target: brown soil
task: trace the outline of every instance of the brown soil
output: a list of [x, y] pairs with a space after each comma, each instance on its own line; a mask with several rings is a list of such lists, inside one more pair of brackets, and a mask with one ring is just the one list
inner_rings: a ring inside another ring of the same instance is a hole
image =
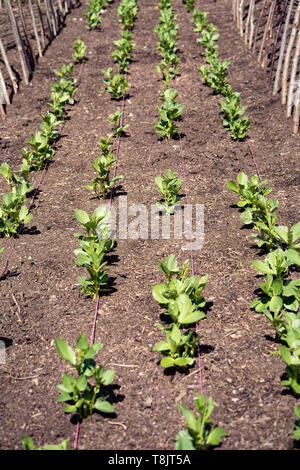
[[[82, 331], [90, 335], [93, 318], [94, 302], [81, 293], [76, 277], [84, 273], [75, 264], [73, 250], [78, 247], [74, 234], [79, 228], [73, 212], [77, 207], [91, 213], [97, 206], [97, 201], [84, 187], [94, 175], [89, 161], [97, 156], [99, 138], [111, 132], [107, 116], [116, 110], [116, 104], [103, 89], [101, 70], [112, 65], [111, 52], [121, 32], [116, 13], [117, 3], [112, 3], [103, 15], [101, 30], [90, 32], [85, 29], [85, 5], [75, 10], [67, 17], [66, 26], [40, 61], [32, 82], [15, 97], [5, 121], [1, 122], [1, 160], [16, 166], [21, 162], [21, 149], [40, 124], [40, 113], [46, 113], [53, 75], [52, 70], [71, 60], [72, 44], [79, 36], [88, 44], [88, 60], [84, 67], [73, 107], [32, 211], [33, 218], [27, 229], [20, 235], [6, 275], [1, 281], [1, 339], [6, 342], [6, 365], [0, 365], [1, 383], [0, 449], [21, 449], [21, 436], [31, 435], [36, 445], [56, 443], [68, 437], [73, 446], [75, 426], [57, 399], [56, 386], [69, 368], [56, 352], [54, 339], [57, 335], [73, 345]], [[206, 318], [200, 322], [202, 367], [204, 392], [215, 400], [214, 422], [227, 430], [221, 449], [294, 449], [293, 434], [295, 397], [284, 392], [280, 382], [285, 366], [279, 357], [269, 355], [267, 351], [275, 348], [273, 331], [266, 318], [250, 310], [249, 305], [255, 297], [254, 291], [260, 282], [250, 262], [259, 256], [248, 229], [244, 229], [237, 208], [235, 195], [227, 189], [226, 182], [242, 171], [252, 175], [255, 169], [246, 143], [234, 143], [222, 126], [219, 104], [220, 97], [204, 86], [197, 68], [204, 62], [189, 13], [180, 0], [173, 1], [180, 29], [179, 53], [180, 74], [176, 81], [180, 101], [185, 107], [180, 125], [190, 201], [205, 206], [205, 243], [203, 248], [194, 252], [196, 275], [210, 274], [204, 294], [210, 305]], [[95, 338], [105, 346], [97, 357], [106, 367], [115, 368], [116, 376], [111, 391], [117, 415], [108, 417], [96, 414], [82, 423], [78, 449], [173, 449], [177, 432], [185, 426], [177, 402], [192, 409], [195, 392], [200, 392], [199, 376], [196, 365], [188, 374], [166, 374], [159, 364], [160, 354], [152, 352], [153, 345], [163, 337], [154, 325], [160, 318], [160, 308], [152, 297], [152, 286], [163, 280], [156, 264], [173, 252], [182, 263], [188, 256], [182, 240], [118, 240], [110, 258], [109, 273], [115, 284], [111, 294], [102, 297]], [[289, 226], [298, 220], [299, 137], [292, 134], [291, 121], [286, 119], [278, 98], [273, 98], [267, 89], [265, 75], [242, 42], [232, 23], [229, 0], [202, 2], [201, 9], [209, 12], [209, 22], [215, 23], [220, 29], [219, 47], [222, 57], [232, 59], [228, 78], [235, 91], [240, 91], [251, 122], [250, 141], [262, 175], [273, 188], [273, 197], [279, 199], [278, 221]], [[136, 48], [130, 70], [130, 96], [125, 105], [125, 120], [130, 126], [127, 137], [122, 139], [117, 172], [124, 176], [120, 193], [127, 194], [128, 203], [156, 204], [157, 194], [153, 189], [155, 176], [170, 168], [180, 177], [183, 173], [178, 141], [161, 141], [154, 127], [160, 84], [155, 68], [159, 60], [153, 28], [158, 22], [159, 12], [153, 1], [140, 0], [138, 16], [133, 33]], [[12, 241], [3, 238], [0, 245], [7, 248], [1, 258], [3, 263]], [[117, 208], [118, 192], [113, 203]], [[2, 194], [7, 188], [1, 183]]]

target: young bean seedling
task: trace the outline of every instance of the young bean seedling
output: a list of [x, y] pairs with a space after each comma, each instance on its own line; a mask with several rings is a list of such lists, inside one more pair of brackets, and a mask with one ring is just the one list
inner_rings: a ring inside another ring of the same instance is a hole
[[220, 445], [221, 439], [228, 433], [222, 428], [217, 426], [213, 428], [213, 421], [210, 417], [214, 408], [214, 402], [210, 396], [206, 402], [205, 396], [199, 393], [196, 393], [196, 398], [194, 402], [199, 414], [197, 418], [193, 412], [189, 410], [183, 405], [179, 403], [178, 407], [183, 414], [186, 421], [186, 430], [178, 432], [176, 440], [175, 450], [206, 450], [211, 447], [215, 447]]
[[76, 62], [81, 63], [87, 60], [85, 56], [85, 54], [87, 47], [85, 43], [81, 39], [77, 39], [73, 44], [74, 52], [72, 55], [72, 57]]
[[[65, 413], [78, 413], [81, 420], [92, 414], [94, 410], [104, 413], [114, 413], [114, 407], [107, 401], [108, 396], [103, 395], [103, 387], [112, 383], [115, 374], [114, 370], [109, 370], [105, 371], [103, 366], [97, 367], [94, 358], [97, 352], [101, 350], [104, 344], [99, 343], [94, 343], [91, 347], [85, 334], [81, 334], [78, 338], [76, 344], [76, 351], [65, 341], [58, 337], [55, 338], [56, 348], [59, 355], [70, 364], [76, 370], [77, 376], [75, 377], [70, 374], [65, 374], [62, 380], [62, 384], [58, 385], [57, 389], [61, 394], [56, 401], [61, 402], [66, 402], [67, 404], [64, 409]], [[89, 379], [93, 379], [94, 385], [89, 384]]]
[[24, 436], [21, 440], [24, 448], [24, 450], [45, 450], [50, 451], [63, 450], [67, 450], [68, 448], [69, 439], [63, 440], [60, 444], [56, 445], [52, 445], [46, 444], [40, 447], [36, 448], [35, 447], [32, 439], [28, 436]]
[[177, 178], [175, 174], [171, 170], [167, 170], [166, 173], [162, 173], [162, 175], [155, 178], [155, 182], [157, 186], [156, 190], [162, 195], [164, 203], [158, 202], [157, 201], [157, 205], [161, 210], [165, 210], [167, 214], [174, 214], [175, 208], [175, 204], [180, 201], [182, 196], [178, 196], [181, 189], [183, 180], [182, 178]]

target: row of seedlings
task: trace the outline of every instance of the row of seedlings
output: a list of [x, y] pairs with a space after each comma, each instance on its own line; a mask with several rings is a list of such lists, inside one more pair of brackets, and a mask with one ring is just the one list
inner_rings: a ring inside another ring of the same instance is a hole
[[232, 92], [232, 86], [226, 80], [227, 74], [227, 70], [231, 62], [230, 60], [221, 61], [216, 42], [219, 37], [218, 28], [212, 23], [206, 24], [207, 18], [207, 13], [195, 8], [193, 11], [193, 19], [195, 26], [194, 31], [201, 33], [201, 37], [195, 40], [203, 45], [207, 65], [200, 66], [199, 69], [203, 77], [205, 85], [211, 87], [215, 94], [221, 94], [225, 100], [220, 102], [221, 109], [224, 115], [222, 119], [223, 125], [230, 133], [233, 140], [241, 141], [245, 139], [250, 125], [248, 118], [244, 114], [248, 106], [240, 106], [240, 92]]
[[[105, 387], [113, 382], [115, 374], [114, 370], [105, 371], [102, 365], [97, 367], [94, 358], [97, 352], [102, 349], [103, 344], [94, 341], [96, 324], [100, 300], [101, 291], [109, 281], [106, 256], [113, 248], [114, 244], [109, 228], [110, 212], [103, 206], [97, 208], [90, 217], [84, 210], [76, 210], [75, 215], [78, 221], [86, 232], [85, 234], [74, 234], [78, 239], [80, 246], [75, 252], [77, 265], [86, 268], [88, 275], [79, 277], [78, 281], [82, 287], [82, 292], [95, 300], [96, 304], [93, 326], [90, 341], [83, 332], [77, 340], [75, 350], [63, 340], [57, 337], [55, 341], [58, 354], [73, 366], [78, 376], [64, 374], [62, 384], [56, 386], [61, 395], [57, 398], [59, 402], [66, 402], [65, 413], [76, 413], [79, 418], [74, 447], [78, 448], [79, 432], [79, 425], [84, 419], [93, 414], [94, 410], [110, 414], [116, 411], [105, 395]], [[106, 199], [110, 193], [111, 199], [114, 185], [122, 176], [110, 177], [111, 166], [117, 161], [113, 154], [112, 148], [116, 142], [118, 150], [120, 137], [128, 126], [121, 123], [122, 113], [119, 109], [114, 114], [109, 116], [113, 126], [113, 132], [106, 137], [101, 137], [99, 144], [102, 152], [97, 159], [91, 163], [97, 174], [90, 185], [84, 186], [89, 190], [94, 191], [97, 197], [102, 200]], [[125, 29], [128, 21], [132, 29], [134, 19], [136, 15], [132, 16], [132, 0], [123, 0], [118, 10], [123, 24], [122, 39], [127, 41], [127, 55], [122, 57], [122, 68], [120, 65], [120, 74], [128, 73], [128, 66], [130, 62], [130, 53], [134, 47], [131, 41], [131, 32]], [[124, 50], [124, 41], [120, 40], [118, 46], [119, 55], [112, 55], [118, 59]], [[122, 96], [112, 93], [114, 99], [123, 99], [126, 90], [122, 89]], [[132, 18], [132, 24], [128, 19], [128, 18]]]
[[[237, 206], [242, 209], [241, 220], [255, 231], [252, 235], [257, 240], [257, 247], [267, 254], [264, 261], [256, 260], [252, 261], [254, 267], [260, 275], [266, 276], [265, 282], [261, 283], [256, 291], [258, 298], [253, 301], [250, 307], [259, 313], [263, 313], [270, 322], [275, 331], [276, 340], [280, 342], [279, 349], [275, 354], [279, 354], [286, 365], [285, 378], [280, 382], [284, 386], [289, 387], [293, 395], [298, 398], [300, 394], [300, 321], [299, 303], [300, 299], [300, 278], [295, 278], [295, 274], [300, 267], [300, 221], [290, 228], [286, 226], [278, 225], [276, 212], [279, 205], [278, 200], [267, 198], [272, 191], [271, 187], [266, 186], [267, 181], [262, 181], [255, 175], [250, 178], [244, 173], [239, 173], [236, 182], [230, 180], [226, 183], [230, 189], [239, 195], [240, 199]], [[295, 405], [293, 410], [298, 418], [295, 423], [294, 436], [295, 440], [300, 438], [300, 408]]]
[[[266, 276], [266, 282], [259, 285], [258, 298], [250, 306], [257, 312], [264, 313], [271, 323], [281, 344], [278, 353], [286, 364], [286, 379], [282, 380], [281, 384], [290, 387], [295, 397], [300, 395], [300, 318], [299, 307], [300, 295], [299, 291], [300, 279], [291, 279], [291, 272], [298, 268], [300, 264], [299, 249], [300, 223], [295, 224], [289, 231], [288, 226], [280, 226], [276, 224], [277, 218], [276, 211], [278, 207], [278, 201], [267, 198], [273, 188], [265, 187], [266, 181], [260, 181], [259, 175], [255, 175], [250, 179], [244, 173], [240, 173], [237, 178], [237, 182], [227, 181], [228, 187], [240, 196], [239, 207], [244, 209], [241, 218], [245, 225], [251, 225], [256, 232], [253, 236], [258, 240], [257, 247], [269, 253], [263, 261], [254, 259], [253, 264], [258, 273]], [[223, 125], [231, 131], [230, 136], [235, 140], [240, 141], [245, 139], [250, 125], [247, 117], [243, 116], [247, 108], [246, 106], [240, 107], [240, 93], [232, 93], [232, 88], [226, 81], [227, 69], [231, 61], [220, 62], [215, 42], [219, 37], [216, 27], [212, 24], [205, 26], [207, 13], [195, 9], [193, 15], [196, 32], [202, 32], [201, 38], [197, 39], [205, 48], [206, 61], [210, 66], [201, 66], [199, 69], [203, 75], [205, 84], [211, 87], [215, 92], [224, 96], [226, 101], [219, 103], [224, 114]], [[300, 434], [300, 410], [295, 404], [294, 411], [298, 419], [295, 421], [294, 438], [299, 440]]]
[[[65, 402], [64, 412], [68, 414], [74, 414], [78, 417], [74, 449], [78, 447], [80, 423], [87, 417], [92, 415], [94, 410], [109, 414], [114, 412], [114, 408], [108, 400], [104, 392], [105, 387], [113, 382], [115, 373], [113, 369], [105, 371], [103, 365], [97, 366], [94, 357], [103, 347], [102, 343], [94, 342], [96, 320], [100, 301], [100, 290], [106, 285], [109, 280], [105, 257], [109, 251], [113, 250], [114, 243], [111, 239], [108, 223], [109, 217], [109, 211], [103, 207], [99, 207], [89, 216], [85, 210], [75, 210], [75, 216], [85, 233], [76, 233], [80, 247], [74, 251], [77, 266], [86, 268], [88, 276], [79, 276], [78, 281], [82, 288], [83, 293], [95, 300], [96, 306], [92, 332], [90, 342], [84, 332], [77, 339], [75, 349], [60, 337], [55, 338], [56, 349], [60, 357], [69, 363], [75, 370], [75, 377], [70, 374], [64, 374], [62, 381], [56, 388], [60, 393], [57, 402]], [[108, 2], [104, 0], [92, 0], [89, 4], [86, 16], [88, 22], [87, 29], [91, 30], [97, 27], [101, 22], [100, 14], [103, 8]], [[73, 58], [82, 64], [85, 60], [86, 44], [78, 38], [73, 45], [74, 49]], [[43, 445], [37, 450], [68, 450], [69, 438], [56, 445]], [[104, 154], [111, 153], [109, 149], [112, 144], [109, 139], [101, 138], [100, 146]], [[28, 435], [22, 439], [23, 447], [28, 450], [34, 450], [34, 443]], [[104, 191], [101, 183], [101, 193], [104, 198], [109, 188]], [[95, 192], [99, 197], [99, 190], [94, 187]]]
[[[168, 326], [164, 326], [158, 323], [156, 325], [165, 335], [165, 340], [160, 341], [155, 344], [152, 350], [160, 352], [163, 356], [160, 363], [163, 368], [174, 368], [178, 370], [186, 370], [194, 365], [201, 336], [198, 330], [198, 322], [205, 317], [204, 309], [206, 302], [202, 294], [208, 279], [208, 275], [203, 276], [199, 279], [194, 274], [192, 268], [192, 276], [188, 276], [190, 265], [188, 261], [179, 266], [175, 255], [171, 253], [165, 261], [161, 260], [158, 266], [159, 270], [166, 276], [166, 282], [162, 284], [156, 284], [153, 288], [153, 296], [169, 319]], [[178, 95], [174, 87], [175, 78], [178, 73], [179, 60], [176, 54], [177, 50], [178, 26], [175, 22], [176, 17], [173, 13], [171, 0], [160, 0], [160, 22], [153, 31], [158, 35], [159, 41], [157, 48], [160, 52], [161, 58], [160, 64], [156, 69], [162, 76], [162, 81], [164, 88], [161, 94], [164, 103], [161, 107], [157, 107], [160, 117], [160, 121], [156, 122], [156, 129], [159, 134], [168, 139], [180, 137], [176, 122], [181, 116], [183, 109], [183, 105], [175, 101]], [[198, 412], [198, 416], [181, 404], [178, 405], [186, 421], [186, 428], [177, 434], [175, 446], [175, 450], [202, 450], [218, 446], [226, 432], [222, 427], [214, 426], [211, 417], [214, 407], [212, 396], [207, 400], [203, 393], [197, 393], [194, 403]], [[183, 180], [177, 177], [170, 169], [163, 175], [156, 178], [157, 190], [163, 198], [157, 204], [160, 209], [170, 216], [175, 213], [175, 205], [181, 198], [179, 194]], [[188, 328], [197, 323], [197, 332]]]
[[[0, 207], [0, 232], [2, 236], [16, 238], [21, 232], [23, 226], [31, 220], [33, 215], [29, 213], [41, 179], [36, 187], [29, 180], [30, 173], [42, 170], [46, 171], [49, 160], [53, 158], [55, 153], [55, 144], [59, 137], [59, 130], [68, 117], [68, 113], [66, 107], [74, 104], [74, 95], [77, 90], [76, 84], [77, 80], [73, 75], [74, 63], [61, 66], [60, 70], [54, 70], [55, 75], [60, 79], [51, 84], [51, 101], [47, 103], [50, 108], [46, 115], [41, 115], [42, 121], [40, 126], [40, 130], [32, 135], [28, 143], [32, 149], [22, 148], [22, 163], [18, 170], [13, 170], [8, 163], [3, 162], [0, 167], [0, 173], [10, 188], [10, 192], [2, 196], [2, 203]], [[79, 51], [75, 43], [73, 58], [79, 63], [82, 59], [82, 55]], [[28, 208], [26, 205], [27, 198], [35, 188], [35, 193]], [[4, 248], [0, 248], [1, 253]]]
[[[254, 259], [253, 264], [258, 273], [266, 276], [266, 282], [259, 285], [258, 298], [250, 306], [257, 312], [263, 313], [268, 318], [276, 332], [276, 338], [282, 343], [275, 354], [279, 354], [286, 364], [286, 379], [282, 380], [282, 385], [290, 387], [294, 395], [298, 397], [300, 393], [300, 318], [299, 307], [300, 295], [299, 291], [300, 279], [291, 279], [291, 272], [295, 271], [300, 264], [299, 249], [300, 223], [296, 223], [289, 231], [288, 226], [280, 226], [276, 224], [277, 218], [276, 211], [278, 207], [278, 201], [267, 199], [273, 188], [265, 187], [266, 181], [261, 181], [259, 173], [250, 179], [242, 172], [237, 177], [237, 182], [228, 181], [227, 186], [241, 197], [237, 206], [244, 209], [241, 218], [245, 225], [252, 226], [257, 233], [253, 234], [257, 241], [257, 247], [268, 253], [264, 261]], [[201, 66], [199, 69], [203, 75], [205, 84], [211, 87], [216, 93], [221, 94], [225, 97], [225, 102], [219, 103], [224, 114], [223, 125], [231, 131], [230, 135], [234, 140], [243, 141], [250, 126], [248, 118], [244, 116], [247, 106], [240, 107], [240, 93], [232, 93], [232, 88], [226, 81], [227, 69], [231, 61], [220, 62], [215, 42], [219, 37], [216, 26], [212, 24], [206, 25], [207, 13], [195, 9], [192, 14], [195, 25], [194, 32], [202, 32], [201, 38], [197, 39], [205, 48], [206, 61], [210, 66]], [[297, 417], [294, 429], [294, 440], [300, 439], [300, 408], [295, 405], [294, 410]]]

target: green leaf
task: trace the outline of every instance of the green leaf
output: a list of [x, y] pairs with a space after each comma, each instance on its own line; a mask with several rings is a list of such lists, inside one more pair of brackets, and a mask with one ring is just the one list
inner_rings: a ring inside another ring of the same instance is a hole
[[283, 305], [283, 299], [279, 296], [275, 296], [277, 295], [273, 296], [271, 300], [269, 305], [269, 309], [276, 314], [278, 314], [280, 311]]
[[276, 226], [275, 229], [275, 231], [280, 238], [287, 244], [288, 242], [288, 227], [286, 226]]
[[164, 341], [159, 341], [161, 342], [156, 343], [153, 348], [152, 350], [155, 351], [165, 351], [170, 350], [170, 347], [168, 343]]
[[300, 257], [296, 250], [292, 249], [287, 249], [285, 253], [287, 256], [291, 264], [295, 265], [296, 266], [300, 266]]
[[66, 374], [63, 377], [63, 385], [66, 391], [68, 392], [72, 392], [75, 385], [76, 381], [72, 375]]
[[255, 269], [260, 273], [265, 274], [275, 274], [275, 272], [268, 267], [265, 263], [259, 260], [252, 260], [252, 264], [253, 264]]
[[77, 341], [76, 345], [78, 350], [84, 350], [88, 348], [88, 340], [85, 334], [83, 333], [82, 333], [77, 340]]
[[165, 357], [161, 359], [160, 364], [161, 366], [165, 368], [174, 366], [174, 360], [170, 357]]
[[67, 413], [76, 413], [77, 411], [77, 410], [76, 406], [72, 405], [68, 405], [64, 408], [64, 412]]
[[29, 437], [29, 436], [23, 436], [21, 440], [25, 451], [26, 450], [34, 450], [34, 444], [32, 438]]
[[279, 348], [280, 354], [284, 362], [288, 365], [292, 364], [291, 363], [291, 355], [289, 351], [284, 345], [280, 345]]
[[185, 430], [181, 430], [177, 435], [175, 445], [175, 450], [195, 450], [195, 448], [193, 444], [193, 440], [190, 434]]
[[199, 432], [198, 431], [197, 424], [197, 420], [192, 411], [187, 409], [184, 405], [180, 404], [177, 405], [181, 412], [182, 412], [187, 423], [188, 428], [194, 432], [195, 433]]
[[103, 375], [102, 381], [103, 385], [108, 385], [112, 383], [114, 379], [115, 373], [115, 371], [113, 370], [108, 370], [104, 372]]
[[115, 409], [114, 408], [108, 401], [103, 400], [102, 401], [100, 397], [94, 404], [94, 408], [101, 412], [106, 413], [114, 413]]
[[168, 304], [169, 302], [169, 300], [164, 297], [163, 293], [166, 292], [167, 288], [167, 285], [165, 284], [157, 284], [153, 287], [152, 292], [153, 296], [155, 300], [161, 304]]
[[63, 340], [58, 337], [55, 338], [56, 347], [58, 354], [64, 359], [68, 361], [71, 365], [76, 366], [76, 355], [74, 350]]
[[233, 182], [235, 181], [230, 180], [228, 182], [227, 180], [227, 184], [228, 188], [235, 192], [239, 194], [239, 190], [235, 183]]
[[82, 392], [87, 388], [87, 380], [85, 376], [84, 375], [80, 375], [77, 379], [76, 381], [76, 385], [79, 391]]
[[222, 437], [226, 436], [227, 433], [226, 432], [223, 428], [219, 427], [215, 427], [210, 433], [207, 439], [207, 444], [211, 445], [212, 446], [218, 446], [222, 438]]
[[90, 219], [88, 214], [85, 211], [81, 210], [75, 210], [75, 215], [77, 219], [80, 223], [84, 225], [88, 223]]

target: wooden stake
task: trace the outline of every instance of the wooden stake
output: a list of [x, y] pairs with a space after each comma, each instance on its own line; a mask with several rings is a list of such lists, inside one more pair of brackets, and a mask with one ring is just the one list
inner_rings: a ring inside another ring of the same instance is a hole
[[41, 46], [37, 28], [35, 18], [33, 9], [32, 0], [28, 0], [30, 13], [31, 15], [33, 26], [35, 37], [36, 39], [39, 56], [40, 57], [42, 57], [43, 56]]
[[297, 7], [294, 19], [291, 33], [285, 57], [282, 78], [282, 101], [281, 99], [282, 104], [286, 104], [287, 95], [287, 91], [288, 85], [287, 86], [288, 77], [288, 73], [291, 55], [299, 25], [300, 13], [300, 1]]
[[256, 44], [259, 28], [263, 15], [267, 1], [268, 0], [264, 0], [264, 1], [260, 14], [255, 30], [255, 32], [253, 44], [253, 52], [255, 52], [256, 48]]
[[295, 135], [297, 133], [299, 128], [300, 110], [300, 83], [298, 83], [298, 86], [296, 94], [295, 103], [295, 110], [293, 118], [293, 131]]
[[279, 35], [282, 25], [284, 16], [285, 16], [288, 3], [289, 0], [285, 0], [284, 3], [284, 7], [280, 16], [280, 20], [277, 29], [275, 39], [273, 43], [271, 63], [270, 67], [269, 78], [269, 84], [271, 85], [272, 78], [274, 66], [275, 59], [276, 49], [278, 43]]
[[[279, 88], [280, 74], [281, 73], [284, 56], [285, 49], [286, 45], [287, 35], [289, 27], [291, 15], [294, 3], [294, 0], [291, 0], [290, 3], [287, 14], [283, 33], [281, 40], [281, 44], [279, 58], [278, 62], [272, 94], [273, 94], [274, 97], [278, 92]], [[274, 57], [274, 52], [273, 55]], [[271, 76], [271, 71], [270, 74]]]
[[54, 33], [51, 24], [50, 18], [48, 5], [47, 0], [44, 0], [44, 2], [46, 14], [47, 21], [50, 35], [50, 39], [53, 40], [54, 36]]
[[251, 9], [250, 18], [250, 25], [249, 42], [249, 48], [252, 49], [254, 32], [254, 18], [255, 4], [255, 0], [251, 0], [251, 4], [250, 5]]
[[[267, 21], [265, 28], [261, 45], [258, 57], [258, 61], [261, 62], [262, 58], [262, 54], [265, 46], [266, 39], [268, 34], [272, 28], [271, 28], [273, 16], [276, 2], [276, 0], [272, 0]], [[261, 65], [264, 66], [264, 59], [263, 62]]]
[[4, 98], [7, 105], [10, 105], [10, 101], [9, 97], [5, 83], [1, 69], [0, 70], [0, 88], [1, 92], [2, 92], [0, 96], [1, 100], [1, 102], [3, 105], [2, 100], [2, 94]]
[[46, 44], [46, 42], [45, 37], [46, 37], [44, 24], [43, 20], [41, 7], [40, 0], [37, 0], [37, 4], [39, 19], [40, 26], [41, 32], [41, 37], [43, 50], [45, 50]]
[[20, 59], [25, 84], [29, 84], [29, 74], [30, 69], [27, 58], [25, 52], [22, 39], [20, 34], [18, 28], [12, 9], [11, 5], [9, 0], [4, 0], [5, 4], [10, 20], [12, 27], [13, 33], [16, 43]]
[[296, 80], [297, 68], [300, 50], [300, 31], [299, 29], [297, 40], [292, 66], [292, 70], [291, 72], [289, 88], [287, 106], [287, 117], [290, 117], [292, 110], [293, 101], [294, 89], [296, 85]]
[[16, 78], [12, 70], [10, 65], [1, 39], [0, 40], [0, 51], [5, 65], [10, 78], [12, 83], [13, 89], [15, 94], [17, 94], [18, 90], [18, 87]]
[[20, 17], [24, 33], [25, 38], [32, 57], [33, 58], [34, 66], [36, 66], [36, 60], [34, 51], [29, 38], [29, 33], [28, 35], [26, 24], [25, 22], [23, 9], [22, 5], [21, 0], [17, 0], [18, 7], [20, 15]]
[[55, 11], [53, 3], [53, 0], [49, 0], [50, 7], [52, 20], [52, 24], [54, 36], [58, 35], [57, 34], [57, 23], [56, 18]]
[[236, 1], [238, 0], [232, 0], [232, 12], [234, 23], [236, 20]]
[[239, 24], [240, 34], [242, 38], [243, 36], [243, 12], [244, 0], [240, 0], [239, 9]]

